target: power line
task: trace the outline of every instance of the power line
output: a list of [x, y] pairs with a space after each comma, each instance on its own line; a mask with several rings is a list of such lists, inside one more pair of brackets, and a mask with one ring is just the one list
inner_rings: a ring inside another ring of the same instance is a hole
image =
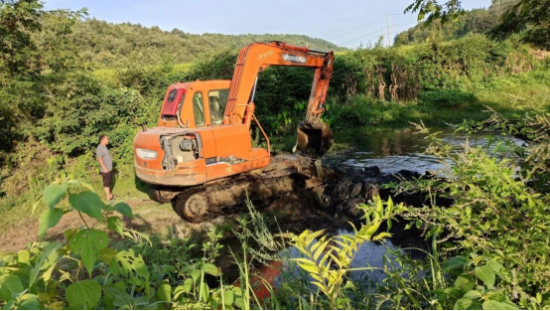
[[356, 32], [366, 26], [371, 26], [384, 19], [387, 15], [392, 16], [402, 15], [404, 13], [403, 12], [399, 10], [400, 11], [391, 11], [386, 13], [386, 16], [382, 16], [378, 18], [373, 21], [369, 21], [369, 22], [358, 25], [354, 30], [349, 31], [345, 34], [334, 37], [327, 39], [327, 41], [329, 41], [347, 36], [351, 33]]
[[342, 35], [328, 39], [326, 40], [330, 41], [339, 38], [344, 37], [350, 34], [351, 33], [355, 32], [358, 30], [360, 30], [366, 25], [372, 26], [373, 25], [377, 22], [383, 20], [384, 16], [381, 17], [373, 21], [369, 21], [368, 23], [364, 23], [360, 25], [357, 26], [355, 30], [351, 31], [348, 32]]
[[[349, 42], [345, 44], [341, 44], [341, 46], [347, 46], [358, 43], [361, 43], [365, 41], [369, 41], [375, 39], [379, 39], [380, 37], [384, 37], [384, 35], [383, 34], [375, 37], [373, 37], [368, 38], [352, 41], [354, 42]], [[384, 29], [385, 28], [381, 28], [382, 32], [383, 33]]]
[[344, 45], [348, 43], [349, 42], [357, 41], [357, 40], [365, 37], [370, 36], [375, 33], [378, 33], [378, 30], [372, 33], [370, 33], [366, 35], [364, 35], [360, 37], [355, 38], [345, 42], [339, 43], [336, 45]]
[[[347, 45], [350, 43], [356, 42], [368, 36], [372, 36], [373, 34], [378, 33], [378, 30], [374, 32], [360, 37], [354, 38], [356, 39], [349, 40], [345, 42], [339, 43], [336, 45]], [[391, 26], [388, 28], [392, 28], [404, 26], [417, 25], [417, 23], [411, 23], [407, 24], [403, 24]]]

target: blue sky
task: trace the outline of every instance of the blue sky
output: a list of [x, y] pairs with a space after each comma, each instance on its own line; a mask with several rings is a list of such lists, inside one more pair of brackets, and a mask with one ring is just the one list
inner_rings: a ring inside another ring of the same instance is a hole
[[[46, 9], [73, 9], [88, 8], [91, 17], [116, 23], [129, 22], [149, 26], [158, 26], [165, 31], [177, 28], [183, 31], [196, 34], [208, 33], [241, 34], [251, 33], [256, 34], [270, 33], [293, 34], [301, 34], [324, 39], [349, 48], [355, 48], [361, 43], [376, 42], [382, 28], [386, 28], [386, 15], [389, 14], [390, 34], [392, 40], [395, 34], [411, 27], [416, 23], [416, 16], [410, 14], [404, 15], [403, 11], [413, 0], [318, 0], [314, 1], [294, 0], [275, 0], [269, 1], [247, 0], [130, 0], [48, 0], [44, 3]], [[489, 7], [491, 0], [462, 0], [463, 7], [467, 9]], [[385, 35], [388, 29], [384, 29]]]

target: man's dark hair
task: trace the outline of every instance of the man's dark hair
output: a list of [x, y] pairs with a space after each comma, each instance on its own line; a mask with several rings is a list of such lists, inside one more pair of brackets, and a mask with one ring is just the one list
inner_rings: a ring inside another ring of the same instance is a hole
[[99, 136], [99, 142], [100, 144], [102, 140], [106, 137], [108, 136], [105, 134], [103, 134]]

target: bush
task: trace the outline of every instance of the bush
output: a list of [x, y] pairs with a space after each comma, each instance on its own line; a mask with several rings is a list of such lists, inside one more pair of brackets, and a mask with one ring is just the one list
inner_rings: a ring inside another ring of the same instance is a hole
[[424, 91], [420, 96], [420, 100], [434, 107], [442, 109], [460, 109], [461, 105], [475, 102], [476, 98], [475, 98], [474, 94], [455, 90], [437, 89]]

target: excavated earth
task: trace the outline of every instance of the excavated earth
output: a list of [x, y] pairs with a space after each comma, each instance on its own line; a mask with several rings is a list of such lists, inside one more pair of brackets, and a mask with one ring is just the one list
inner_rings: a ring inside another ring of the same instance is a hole
[[[378, 167], [373, 166], [360, 169], [342, 168], [332, 166], [325, 169], [325, 176], [323, 184], [308, 190], [293, 192], [279, 197], [262, 210], [265, 214], [271, 212], [277, 217], [277, 228], [273, 228], [273, 231], [281, 230], [299, 233], [306, 229], [313, 230], [324, 230], [329, 234], [337, 234], [343, 230], [351, 230], [350, 222], [356, 226], [361, 226], [364, 211], [358, 208], [358, 205], [370, 203], [377, 196], [385, 200], [391, 197], [394, 203], [414, 207], [421, 207], [430, 204], [426, 193], [403, 193], [395, 195], [392, 189], [383, 186], [390, 183], [398, 183], [420, 177], [419, 173], [403, 170], [393, 174], [384, 174]], [[420, 247], [426, 250], [429, 246], [422, 236], [422, 232], [414, 228], [404, 230], [408, 222], [399, 218], [393, 224], [391, 230], [393, 244], [403, 247]], [[449, 206], [453, 201], [438, 197], [438, 205], [443, 206]], [[387, 230], [385, 224], [380, 230]], [[424, 178], [430, 175], [425, 173]]]

